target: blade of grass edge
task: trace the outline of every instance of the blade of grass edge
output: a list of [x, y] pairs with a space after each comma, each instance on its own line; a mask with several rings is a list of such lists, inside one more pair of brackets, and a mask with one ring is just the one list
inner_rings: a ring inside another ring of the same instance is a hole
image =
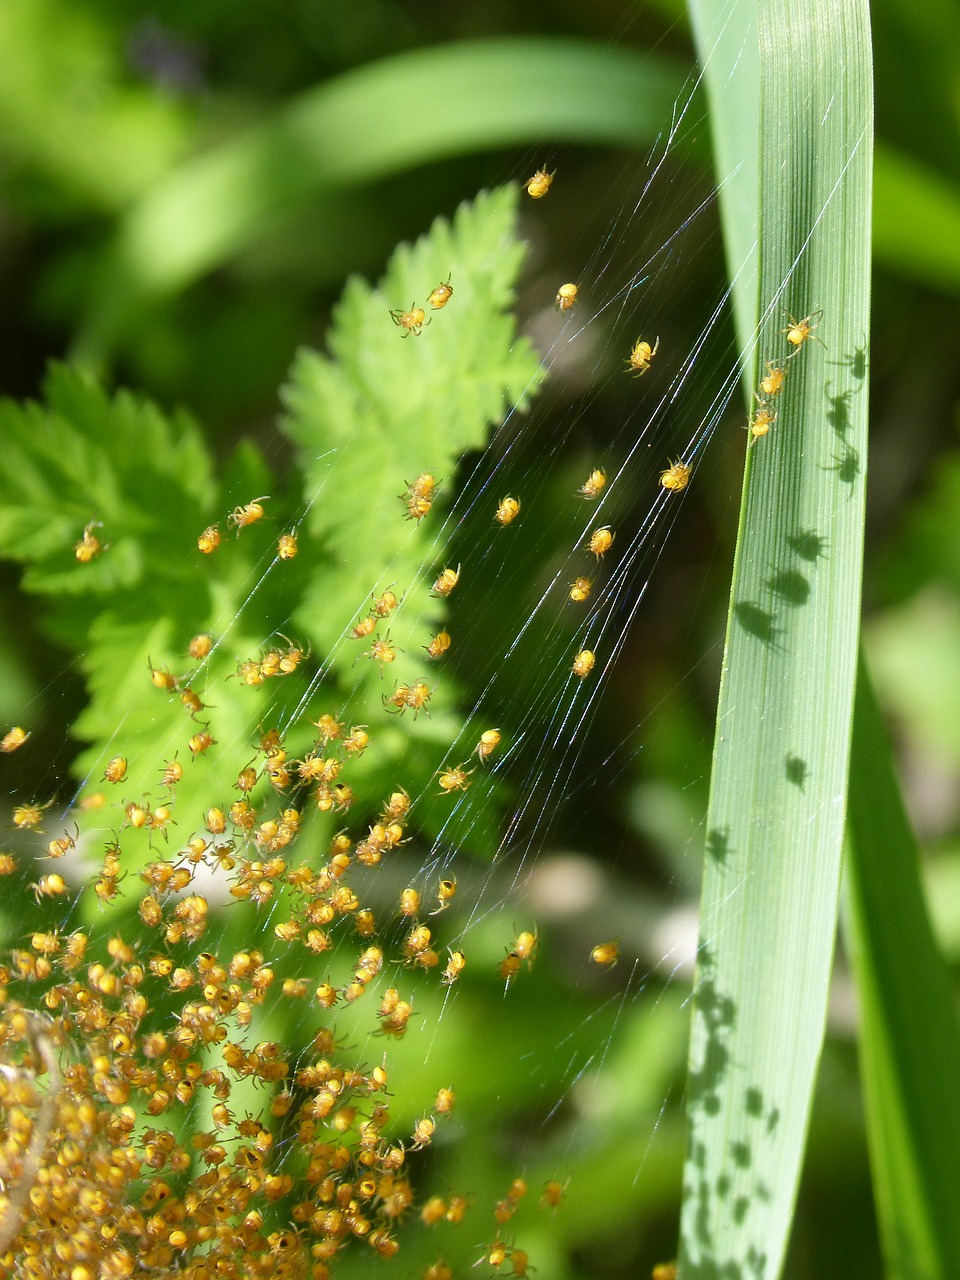
[[[708, 825], [688, 1088], [690, 1135], [685, 1177], [680, 1260], [682, 1277], [778, 1276], [787, 1248], [823, 1036], [835, 931], [859, 625], [867, 408], [866, 347], [869, 324], [872, 87], [869, 18], [865, 0], [821, 0], [786, 9], [770, 0], [719, 8], [713, 25], [758, 30], [759, 246], [760, 320], [748, 354], [782, 364], [789, 351], [782, 332], [784, 307], [800, 318], [821, 309], [825, 349], [810, 341], [791, 358], [774, 428], [748, 455], [722, 675]], [[712, 111], [736, 109], [738, 94], [712, 94]]]
[[875, 1191], [888, 1276], [901, 1280], [943, 1280], [960, 1275], [960, 1115], [960, 1032], [954, 991], [934, 938], [919, 878], [919, 852], [905, 815], [882, 722], [867, 671], [861, 661], [855, 706], [848, 817], [849, 838], [843, 921], [857, 983], [860, 1011], [860, 1052]]

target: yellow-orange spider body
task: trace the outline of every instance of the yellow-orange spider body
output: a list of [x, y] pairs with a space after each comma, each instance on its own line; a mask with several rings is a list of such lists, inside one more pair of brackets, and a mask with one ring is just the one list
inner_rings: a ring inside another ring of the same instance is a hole
[[499, 971], [500, 977], [505, 980], [506, 988], [519, 972], [521, 965], [520, 957], [513, 951], [509, 951], [499, 965]]
[[206, 528], [198, 538], [197, 543], [199, 550], [204, 554], [210, 555], [220, 545], [221, 537], [218, 526], [215, 524]]
[[431, 308], [436, 309], [441, 309], [448, 303], [453, 294], [452, 284], [448, 281], [442, 282], [435, 287], [428, 296], [427, 301]]
[[438, 597], [445, 598], [449, 596], [457, 585], [460, 575], [460, 565], [457, 569], [445, 568], [441, 571], [432, 588], [433, 594]]
[[541, 199], [547, 195], [551, 186], [555, 172], [549, 173], [540, 168], [523, 186], [531, 199]]
[[31, 734], [19, 726], [15, 726], [7, 732], [0, 741], [0, 752], [7, 754], [11, 753], [22, 747]]
[[68, 887], [63, 877], [55, 872], [41, 877], [39, 881], [31, 885], [35, 898], [38, 902], [43, 897], [52, 897], [63, 896], [68, 893]]
[[540, 1207], [556, 1209], [564, 1197], [569, 1183], [569, 1179], [563, 1184], [556, 1180], [551, 1180], [545, 1183], [540, 1201]]
[[662, 487], [670, 493], [680, 493], [686, 488], [690, 478], [692, 467], [679, 459], [670, 464], [668, 468], [660, 473], [659, 481]]
[[92, 531], [97, 528], [102, 528], [102, 522], [92, 521], [84, 528], [81, 539], [75, 545], [74, 550], [77, 561], [81, 563], [88, 563], [103, 552], [105, 546]]
[[191, 658], [199, 661], [205, 659], [210, 653], [213, 647], [213, 640], [212, 636], [206, 633], [201, 633], [191, 638], [188, 648], [188, 653]]
[[555, 303], [557, 310], [562, 313], [572, 309], [577, 300], [579, 291], [579, 286], [571, 281], [560, 286], [556, 296]]
[[397, 309], [390, 310], [389, 314], [396, 325], [404, 330], [402, 337], [410, 336], [411, 332], [415, 336], [420, 336], [421, 331], [425, 324], [432, 322], [425, 317], [425, 312], [423, 308], [417, 307], [415, 303], [411, 303], [409, 310]]
[[615, 966], [619, 958], [619, 946], [615, 940], [596, 944], [590, 951], [590, 961], [602, 967], [611, 968]]
[[268, 495], [262, 495], [256, 499], [246, 504], [238, 505], [228, 517], [228, 522], [234, 526], [238, 536], [241, 529], [249, 526], [263, 519], [265, 512], [261, 503], [270, 499]]
[[13, 822], [18, 829], [25, 830], [38, 829], [44, 811], [52, 807], [54, 800], [53, 798], [44, 804], [40, 804], [35, 802], [23, 805], [15, 806], [13, 810]]
[[438, 782], [442, 792], [449, 794], [455, 791], [465, 791], [470, 785], [469, 778], [472, 771], [467, 771], [461, 766], [443, 769], [438, 776]]
[[768, 361], [766, 365], [766, 372], [760, 382], [760, 388], [764, 395], [772, 396], [778, 395], [781, 390], [787, 375], [787, 368], [775, 365], [774, 361]]
[[449, 952], [449, 959], [440, 981], [445, 985], [452, 985], [459, 977], [466, 966], [466, 958], [463, 952], [459, 950], [453, 950]]
[[608, 527], [602, 527], [592, 531], [586, 548], [595, 555], [598, 560], [610, 549], [615, 538], [615, 532]]
[[391, 663], [397, 658], [397, 650], [390, 642], [389, 631], [385, 636], [375, 639], [370, 649], [365, 655], [383, 665]]
[[434, 637], [428, 645], [424, 647], [428, 657], [435, 660], [443, 656], [449, 649], [451, 645], [451, 638], [449, 634], [446, 630], [442, 630]]
[[429, 473], [422, 473], [414, 482], [408, 483], [404, 494], [400, 495], [407, 508], [407, 518], [419, 521], [430, 511], [432, 505], [436, 483], [434, 476]]
[[587, 500], [594, 500], [599, 497], [606, 485], [606, 479], [605, 472], [600, 468], [596, 468], [590, 474], [587, 479], [577, 492], [579, 496]]
[[659, 347], [659, 336], [652, 347], [646, 340], [638, 340], [633, 346], [626, 362], [626, 366], [633, 376], [642, 376], [651, 368], [651, 362], [656, 355]]
[[278, 548], [277, 553], [279, 558], [283, 560], [291, 560], [298, 554], [298, 548], [297, 535], [292, 531], [289, 533], [281, 535], [278, 541]]
[[377, 618], [374, 614], [369, 614], [364, 617], [352, 628], [350, 633], [353, 638], [361, 639], [370, 635], [374, 630], [377, 624]]
[[526, 962], [529, 969], [536, 954], [538, 945], [538, 931], [523, 931], [515, 936], [512, 951], [519, 959]]
[[776, 415], [765, 402], [758, 400], [758, 408], [753, 418], [746, 428], [750, 436], [748, 448], [752, 446], [759, 439], [766, 435], [776, 420]]
[[785, 334], [788, 343], [793, 346], [794, 350], [789, 358], [793, 358], [802, 348], [805, 343], [812, 338], [825, 346], [822, 340], [813, 332], [819, 326], [819, 319], [823, 314], [822, 308], [798, 321], [790, 313], [786, 313], [789, 324], [781, 332]]
[[497, 508], [494, 518], [496, 522], [503, 526], [511, 524], [518, 514], [520, 509], [520, 501], [514, 497], [507, 497], [502, 499]]
[[103, 776], [105, 780], [115, 784], [121, 782], [127, 774], [127, 760], [121, 756], [115, 756], [106, 765]]
[[432, 506], [432, 499], [421, 497], [410, 496], [405, 499], [407, 510], [406, 518], [419, 522], [428, 514]]
[[373, 604], [373, 613], [379, 618], [387, 617], [396, 608], [399, 600], [393, 591], [388, 589], [382, 593], [379, 597], [375, 598]]
[[437, 914], [445, 910], [452, 901], [456, 894], [457, 890], [457, 882], [455, 878], [444, 878], [439, 881], [437, 894], [438, 906], [432, 914]]
[[572, 667], [573, 673], [581, 679], [586, 678], [593, 670], [595, 663], [595, 655], [592, 651], [586, 650], [582, 650], [575, 656]]

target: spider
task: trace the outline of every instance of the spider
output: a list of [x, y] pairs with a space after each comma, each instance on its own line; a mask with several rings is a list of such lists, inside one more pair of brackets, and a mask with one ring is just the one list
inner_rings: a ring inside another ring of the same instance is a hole
[[396, 325], [404, 330], [402, 337], [410, 336], [411, 332], [415, 336], [419, 336], [424, 325], [431, 322], [425, 315], [423, 308], [417, 307], [415, 303], [411, 303], [410, 309], [406, 311], [399, 309], [390, 310], [389, 314]]
[[648, 341], [639, 340], [634, 344], [626, 363], [627, 369], [632, 372], [634, 376], [641, 376], [650, 369], [652, 360], [657, 353], [659, 346], [659, 336], [652, 348]]
[[660, 473], [660, 485], [669, 492], [678, 493], [684, 490], [688, 484], [691, 473], [691, 467], [679, 459], [671, 463], [669, 467]]
[[540, 168], [524, 185], [527, 194], [533, 199], [540, 199], [547, 195], [553, 181], [554, 173], [549, 173]]
[[561, 285], [557, 293], [555, 301], [557, 310], [561, 312], [565, 312], [571, 309], [577, 301], [579, 289], [578, 285], [574, 283], [566, 283]]

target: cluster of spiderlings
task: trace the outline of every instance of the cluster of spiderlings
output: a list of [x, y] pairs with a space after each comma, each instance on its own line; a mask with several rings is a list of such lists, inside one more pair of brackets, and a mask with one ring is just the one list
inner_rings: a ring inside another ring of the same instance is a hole
[[788, 325], [781, 331], [786, 337], [787, 343], [793, 348], [782, 365], [770, 360], [766, 362], [764, 374], [759, 383], [759, 392], [753, 396], [757, 403], [757, 408], [746, 428], [749, 435], [748, 448], [767, 435], [776, 421], [777, 414], [770, 406], [769, 401], [781, 394], [788, 372], [788, 361], [794, 358], [802, 349], [806, 342], [812, 339], [824, 345], [814, 331], [818, 327], [819, 311], [798, 321], [788, 314]]
[[[104, 939], [67, 926], [38, 929], [0, 965], [0, 1265], [32, 1280], [126, 1277], [142, 1272], [207, 1280], [223, 1276], [328, 1276], [351, 1241], [387, 1259], [399, 1251], [398, 1225], [416, 1205], [409, 1154], [427, 1149], [455, 1100], [446, 1087], [406, 1133], [390, 1122], [387, 1055], [378, 1066], [355, 1059], [333, 1030], [335, 1011], [366, 999], [371, 1031], [385, 1047], [417, 1025], [412, 976], [451, 988], [466, 970], [468, 958], [442, 921], [426, 923], [419, 889], [405, 888], [390, 919], [378, 921], [351, 884], [351, 870], [377, 868], [407, 841], [411, 797], [398, 785], [372, 823], [332, 836], [321, 860], [297, 853], [306, 811], [346, 812], [355, 800], [349, 769], [377, 733], [323, 712], [310, 747], [289, 751], [277, 729], [263, 732], [231, 795], [205, 809], [180, 846], [167, 849], [176, 793], [185, 772], [176, 753], [161, 768], [163, 803], [125, 802], [117, 831], [103, 847], [90, 889], [101, 907], [116, 902]], [[528, 1188], [519, 1177], [495, 1207], [496, 1234], [479, 1260], [522, 1279], [531, 1270], [527, 1253], [504, 1233]], [[370, 644], [363, 654], [387, 668], [398, 655], [386, 626], [401, 600], [391, 588], [375, 597], [347, 634]], [[297, 670], [310, 651], [281, 635], [283, 642], [237, 664], [239, 684], [252, 687]], [[477, 767], [448, 763], [436, 774], [440, 793], [457, 798], [480, 776], [501, 743], [500, 729], [486, 729], [473, 749]], [[540, 940], [535, 927], [516, 933], [498, 968], [506, 988], [535, 962]], [[258, 1036], [258, 1028], [280, 1001], [299, 1001], [301, 1041], [293, 1046]], [[149, 663], [150, 682], [196, 717], [205, 707], [186, 677]], [[428, 715], [433, 689], [413, 678], [382, 696], [385, 711]], [[425, 470], [399, 494], [406, 518], [418, 524], [431, 512], [439, 482]], [[39, 905], [62, 918], [72, 891], [64, 874], [45, 871], [32, 887]], [[422, 1223], [462, 1221], [469, 1198], [449, 1193], [418, 1206]], [[217, 904], [232, 899], [254, 914], [246, 945], [231, 944]], [[226, 519], [238, 533], [265, 518], [265, 495], [235, 508]], [[660, 339], [634, 342], [626, 366], [636, 376], [649, 372]], [[456, 878], [443, 876], [427, 901], [430, 918], [446, 912], [457, 893]], [[355, 948], [340, 981], [316, 972], [317, 957], [336, 952], [341, 964], [347, 935]], [[583, 547], [599, 564], [617, 535], [605, 524], [589, 530]], [[430, 323], [422, 307], [389, 313], [406, 338]], [[691, 467], [677, 460], [659, 478], [668, 493], [685, 489]], [[606, 473], [597, 466], [576, 493], [595, 504], [606, 491]], [[52, 802], [19, 806], [15, 825], [36, 830]], [[461, 566], [441, 569], [431, 591], [443, 600], [458, 586]], [[582, 572], [566, 587], [572, 605], [587, 605], [595, 585]], [[589, 954], [594, 965], [611, 970], [620, 954], [614, 941], [598, 943]], [[48, 859], [74, 852], [79, 834], [66, 830], [45, 846]], [[204, 726], [185, 742], [191, 756], [202, 756], [219, 745]], [[505, 528], [520, 514], [520, 498], [507, 496], [496, 507], [493, 520]], [[105, 765], [104, 780], [115, 787], [127, 778], [127, 759], [117, 754]], [[583, 647], [568, 670], [582, 681], [594, 670], [596, 655]], [[212, 637], [202, 633], [189, 641], [190, 658], [203, 663], [214, 649]], [[81, 561], [104, 550], [90, 524], [76, 550]], [[138, 890], [132, 943], [125, 935], [122, 899]], [[556, 1210], [566, 1186], [554, 1181], [544, 1186], [540, 1208]], [[429, 659], [441, 659], [452, 643], [443, 629], [424, 648]], [[448, 280], [428, 294], [429, 307], [440, 311], [454, 295]], [[526, 185], [534, 200], [546, 195], [553, 176], [540, 170]], [[17, 726], [1, 740], [4, 754], [23, 747], [30, 734]], [[555, 301], [562, 312], [575, 306], [580, 287], [563, 284]], [[210, 554], [221, 542], [218, 525], [198, 537], [199, 550]], [[278, 560], [298, 554], [293, 531], [277, 542]], [[423, 1280], [449, 1280], [450, 1268], [438, 1259]], [[149, 858], [124, 856], [137, 838], [149, 842]], [[0, 855], [0, 875], [16, 869], [11, 855]], [[258, 787], [274, 802], [254, 803]]]
[[[397, 787], [361, 838], [336, 834], [321, 865], [296, 856], [304, 800], [322, 811], [347, 808], [353, 795], [342, 773], [371, 743], [366, 726], [349, 726], [327, 711], [314, 719], [314, 744], [292, 759], [276, 729], [261, 733], [256, 761], [239, 772], [234, 801], [207, 808], [199, 831], [181, 847], [143, 862], [136, 874], [122, 871], [129, 842], [166, 832], [184, 771], [176, 755], [160, 768], [166, 804], [123, 803], [119, 831], [106, 843], [91, 886], [101, 905], [139, 888], [132, 944], [119, 924], [101, 947], [83, 929], [37, 931], [0, 966], [1, 1263], [31, 1280], [125, 1277], [143, 1270], [207, 1280], [217, 1276], [328, 1275], [337, 1254], [353, 1239], [386, 1258], [397, 1252], [396, 1226], [414, 1201], [405, 1151], [426, 1149], [455, 1098], [446, 1088], [407, 1135], [390, 1132], [386, 1067], [349, 1061], [328, 1022], [336, 1006], [358, 1001], [375, 988], [386, 963], [435, 971], [435, 981], [448, 987], [466, 967], [464, 953], [448, 948], [444, 967], [434, 930], [417, 920], [421, 902], [406, 894], [397, 913], [409, 930], [390, 956], [377, 941], [377, 922], [348, 883], [351, 866], [375, 867], [403, 842], [411, 797]], [[208, 899], [210, 881], [220, 879], [232, 899], [273, 911], [271, 933], [262, 917], [253, 928], [259, 945], [224, 953]], [[299, 1001], [316, 1012], [308, 1050], [256, 1037], [258, 1010], [277, 999]], [[349, 920], [359, 941], [351, 979], [338, 984], [308, 976], [318, 955], [334, 949], [334, 931]], [[413, 997], [398, 986], [378, 990], [370, 1021], [384, 1039], [403, 1037], [413, 1014]], [[260, 678], [295, 667], [305, 654], [290, 642], [254, 661]], [[33, 886], [39, 903], [59, 903], [72, 893], [63, 874], [46, 871]], [[150, 682], [167, 695], [185, 691], [185, 679], [151, 663]], [[50, 803], [19, 806], [15, 820], [21, 828], [37, 830]], [[275, 816], [251, 803], [261, 778], [280, 796]], [[114, 786], [128, 779], [127, 758], [116, 754], [106, 765], [103, 779]], [[423, 710], [430, 690], [414, 683], [396, 703]], [[47, 844], [46, 858], [62, 858], [77, 841], [68, 831]], [[373, 622], [390, 615], [398, 599], [388, 590], [373, 603]], [[437, 910], [446, 909], [457, 891], [454, 878], [439, 880]], [[190, 640], [190, 656], [202, 662], [214, 645], [205, 633]], [[18, 727], [7, 734], [7, 752], [20, 749], [31, 735]], [[500, 734], [489, 730], [478, 748], [490, 755]], [[253, 1104], [248, 1082], [262, 1086]]]
[[[413, 1201], [403, 1143], [387, 1139], [386, 1069], [364, 1070], [335, 1062], [337, 1047], [328, 1028], [318, 1030], [308, 1056], [292, 1063], [282, 1045], [268, 1041], [244, 1046], [237, 1033], [268, 988], [271, 975], [258, 951], [237, 953], [224, 963], [203, 952], [193, 965], [175, 967], [167, 956], [152, 956], [145, 966], [119, 937], [109, 939], [110, 964], [85, 964], [83, 935], [70, 935], [52, 955], [49, 939], [33, 966], [39, 979], [40, 959], [56, 980], [45, 992], [49, 1020], [26, 1014], [9, 998], [0, 1023], [0, 1041], [8, 1065], [0, 1076], [4, 1139], [0, 1154], [4, 1172], [3, 1268], [34, 1280], [68, 1276], [73, 1280], [174, 1273], [200, 1280], [221, 1276], [327, 1276], [331, 1262], [350, 1239], [361, 1240], [385, 1258], [396, 1252], [395, 1225]], [[172, 1032], [149, 1028], [150, 983], [166, 980], [177, 990], [200, 990], [184, 1002]], [[230, 1108], [231, 1094], [242, 1078], [260, 1082], [273, 1092], [259, 1115]], [[297, 1136], [296, 1160], [278, 1161], [278, 1136], [285, 1127]], [[186, 1134], [182, 1119], [192, 1106], [210, 1116], [207, 1125]], [[421, 1120], [413, 1136], [415, 1147], [426, 1145], [433, 1131]], [[210, 1065], [213, 1045], [217, 1045], [225, 1067]]]
[[[276, 730], [261, 736], [262, 764], [237, 780], [240, 800], [205, 813], [206, 835], [196, 835], [172, 857], [157, 858], [142, 867], [136, 943], [114, 931], [98, 959], [86, 932], [38, 932], [0, 968], [0, 1105], [2, 1109], [0, 1263], [31, 1280], [125, 1277], [143, 1271], [210, 1280], [218, 1276], [328, 1275], [336, 1255], [353, 1239], [387, 1259], [399, 1249], [396, 1227], [415, 1199], [407, 1174], [407, 1153], [430, 1146], [438, 1123], [455, 1106], [453, 1089], [444, 1089], [408, 1135], [390, 1134], [386, 1065], [368, 1067], [348, 1060], [326, 1017], [339, 1003], [358, 1001], [372, 989], [386, 962], [437, 970], [437, 980], [448, 985], [466, 964], [458, 951], [442, 971], [431, 928], [416, 921], [420, 901], [406, 898], [398, 913], [412, 924], [393, 957], [372, 941], [377, 925], [348, 883], [351, 865], [375, 866], [402, 842], [411, 798], [397, 788], [362, 839], [337, 834], [319, 868], [293, 856], [302, 814], [292, 806], [267, 820], [245, 798], [260, 772], [279, 790], [309, 788], [319, 809], [336, 802], [341, 768], [367, 746], [369, 734], [319, 715], [315, 749], [289, 760]], [[336, 924], [351, 918], [360, 942], [351, 980], [339, 986], [298, 975], [279, 980], [277, 960], [254, 946], [220, 955], [211, 941], [211, 910], [197, 883], [225, 876], [231, 897], [260, 906], [283, 902], [272, 930], [277, 945], [304, 963], [332, 948]], [[318, 1011], [307, 1052], [253, 1036], [257, 1011], [273, 998], [309, 1001]], [[389, 985], [372, 1013], [383, 1037], [402, 1037], [413, 1013], [413, 1001]], [[141, 825], [130, 820], [106, 849], [96, 884], [117, 895], [124, 833]], [[442, 910], [456, 894], [456, 880], [444, 879], [436, 896]], [[40, 880], [45, 896], [67, 891], [61, 876]], [[173, 761], [163, 772], [172, 793], [180, 777]], [[242, 1082], [263, 1087], [254, 1110]], [[175, 996], [173, 1023], [153, 1011], [170, 1006]], [[122, 778], [126, 764], [117, 756], [110, 771]]]
[[400, 496], [406, 507], [406, 515], [408, 519], [419, 521], [428, 514], [432, 506], [436, 485], [435, 477], [431, 474], [425, 472], [418, 476], [416, 480], [407, 484], [405, 493]]
[[292, 674], [309, 654], [309, 649], [305, 649], [288, 640], [286, 649], [271, 648], [261, 657], [247, 659], [239, 663], [236, 673], [242, 684], [249, 686], [258, 686], [268, 679]]
[[[466, 955], [422, 921], [420, 891], [407, 888], [384, 931], [349, 883], [351, 867], [375, 868], [406, 840], [411, 797], [398, 786], [362, 834], [336, 833], [321, 862], [296, 856], [304, 809], [346, 810], [354, 796], [343, 774], [371, 743], [369, 730], [325, 712], [313, 719], [313, 744], [291, 757], [278, 730], [261, 731], [252, 762], [235, 778], [236, 797], [204, 810], [196, 831], [178, 848], [153, 845], [157, 833], [166, 841], [183, 769], [176, 753], [159, 768], [165, 803], [117, 802], [123, 816], [102, 851], [90, 888], [102, 907], [129, 894], [136, 905], [132, 943], [119, 915], [105, 940], [81, 928], [36, 930], [0, 967], [0, 1264], [29, 1280], [121, 1278], [143, 1271], [207, 1280], [222, 1276], [327, 1276], [351, 1240], [387, 1259], [399, 1250], [398, 1224], [415, 1202], [407, 1153], [425, 1150], [456, 1099], [446, 1087], [406, 1134], [394, 1131], [387, 1101], [388, 1067], [352, 1061], [329, 1022], [337, 1008], [369, 998], [372, 1028], [387, 1041], [404, 1037], [415, 1014], [413, 995], [386, 969], [430, 972], [441, 987], [451, 987], [466, 969]], [[309, 1027], [307, 1049], [257, 1037], [257, 1023], [276, 1001], [302, 1001]], [[223, 896], [262, 912], [250, 931], [258, 946], [227, 947], [208, 894], [217, 880]], [[246, 685], [295, 668], [307, 655], [290, 641], [239, 668]], [[347, 981], [316, 980], [315, 957], [342, 948], [347, 921], [358, 941]], [[60, 872], [44, 872], [33, 887], [38, 902], [56, 906], [74, 893]], [[418, 681], [385, 700], [388, 709], [426, 711], [430, 688]], [[189, 692], [188, 677], [149, 663], [150, 684], [169, 696]], [[390, 589], [379, 595], [353, 635], [369, 634], [399, 603]], [[456, 878], [444, 876], [427, 904], [432, 916], [447, 910], [457, 894]], [[527, 1273], [527, 1254], [510, 1241], [489, 1250], [494, 1266], [500, 1249], [517, 1277]], [[19, 806], [14, 820], [23, 828], [37, 830], [52, 801]], [[106, 763], [102, 779], [113, 787], [128, 780], [128, 761], [118, 754]], [[78, 843], [75, 829], [47, 842], [45, 858], [62, 858]], [[460, 765], [440, 772], [441, 789], [464, 789], [472, 771]], [[501, 743], [498, 728], [482, 732], [474, 752], [484, 765]], [[537, 946], [536, 933], [520, 933], [510, 954], [530, 965]], [[215, 647], [205, 632], [189, 641], [190, 658], [202, 663]], [[445, 1221], [461, 1222], [470, 1202], [451, 1195], [442, 1208]], [[264, 780], [278, 797], [273, 816], [251, 801]], [[442, 597], [455, 587], [460, 570], [444, 569], [434, 588]], [[196, 755], [217, 746], [210, 734], [193, 734], [187, 746]], [[5, 736], [6, 751], [19, 750], [31, 735], [17, 726]], [[390, 948], [385, 941], [399, 918], [406, 931]], [[435, 1198], [420, 1210], [425, 1223], [436, 1209]], [[434, 641], [438, 654], [450, 645], [443, 631]], [[429, 1272], [450, 1273], [441, 1260]]]

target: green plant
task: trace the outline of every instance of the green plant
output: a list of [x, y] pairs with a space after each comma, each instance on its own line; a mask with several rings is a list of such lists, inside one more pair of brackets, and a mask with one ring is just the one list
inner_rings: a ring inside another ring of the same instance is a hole
[[[388, 3], [280, 16], [239, 0], [229, 25], [174, 0], [158, 29], [140, 8], [41, 1], [0, 18], [9, 57], [0, 78], [5, 286], [19, 321], [0, 358], [18, 391], [53, 347], [73, 351], [89, 372], [53, 366], [40, 396], [0, 409], [0, 538], [14, 623], [0, 639], [0, 699], [9, 723], [2, 759], [12, 801], [3, 851], [4, 1143], [2, 1246], [36, 1207], [48, 1213], [42, 1251], [15, 1260], [26, 1276], [92, 1267], [56, 1226], [72, 1187], [93, 1216], [103, 1208], [86, 1177], [137, 1179], [112, 1191], [105, 1240], [137, 1241], [161, 1275], [246, 1252], [251, 1274], [310, 1266], [366, 1275], [372, 1251], [337, 1243], [359, 1234], [415, 1276], [479, 1262], [560, 1276], [635, 1274], [674, 1252], [677, 1189], [684, 1180], [683, 1275], [874, 1276], [879, 1266], [861, 1129], [870, 1141], [879, 1232], [890, 1275], [954, 1274], [957, 1038], [948, 959], [960, 955], [957, 835], [936, 788], [912, 795], [924, 864], [897, 803], [880, 717], [862, 673], [854, 702], [868, 378], [875, 386], [880, 538], [867, 539], [868, 656], [908, 754], [956, 771], [955, 449], [945, 429], [956, 265], [952, 14], [873, 12], [879, 126], [872, 216], [879, 305], [867, 321], [870, 60], [866, 12], [844, 0], [782, 15], [772, 4], [692, 7], [707, 94], [685, 76], [682, 26], [669, 0], [633, 15], [630, 50], [587, 11], [539, 16], [567, 39], [537, 37], [535, 4], [519, 33], [479, 42], [459, 12], [412, 36]], [[744, 439], [749, 448], [712, 789], [692, 1080], [693, 1138], [685, 1177], [680, 1105], [688, 1021], [684, 939], [666, 931], [699, 889], [716, 626]], [[262, 428], [292, 350], [357, 266], [376, 274], [388, 249], [482, 184], [557, 168], [549, 202], [521, 205], [534, 251], [516, 304], [515, 194], [500, 188], [394, 257], [380, 291], [352, 281], [339, 304], [325, 355], [303, 351], [287, 380], [280, 432]], [[866, 1125], [852, 1071], [853, 1032], [835, 1017], [823, 1036], [848, 782], [846, 942], [859, 989]], [[723, 328], [718, 254], [712, 254], [701, 111], [712, 130], [739, 357]], [[591, 494], [616, 537], [596, 561], [583, 478], [600, 467], [609, 483]], [[379, 1185], [350, 1206], [366, 1123]], [[158, 92], [133, 68], [145, 49], [182, 77]], [[440, 281], [451, 282], [449, 307], [391, 326]], [[88, 374], [112, 367], [152, 396], [107, 395]], [[553, 376], [545, 384], [509, 313], [515, 306]], [[786, 311], [818, 327], [790, 356]], [[561, 281], [579, 282], [574, 306], [557, 316], [550, 301]], [[750, 416], [727, 412], [739, 372]], [[926, 917], [922, 878], [936, 886], [935, 934]], [[540, 892], [553, 876], [568, 892], [561, 909]], [[635, 350], [650, 351], [641, 380], [624, 373]], [[675, 487], [659, 494], [655, 477], [674, 457]], [[456, 1112], [441, 1116], [438, 1091], [454, 1085]], [[331, 1156], [311, 1123], [354, 1154]], [[118, 1244], [105, 1275], [129, 1265]], [[926, 466], [938, 483], [912, 497]]]

